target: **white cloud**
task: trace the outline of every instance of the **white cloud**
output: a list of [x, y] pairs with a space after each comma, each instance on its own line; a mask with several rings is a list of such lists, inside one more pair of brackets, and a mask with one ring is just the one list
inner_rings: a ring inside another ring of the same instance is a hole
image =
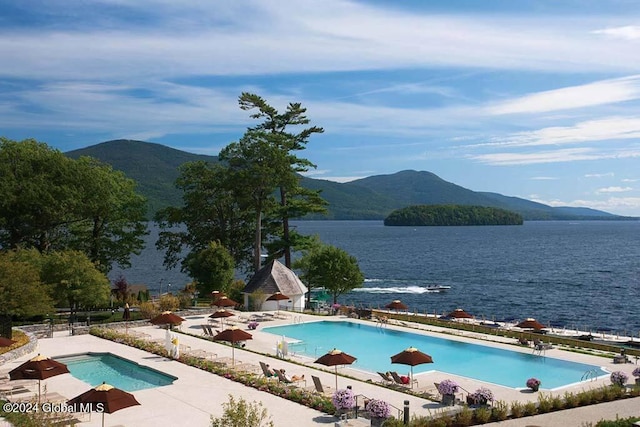
[[496, 115], [526, 113], [536, 113], [588, 107], [631, 100], [640, 98], [640, 74], [619, 79], [600, 81], [583, 85], [570, 87], [530, 94], [519, 98], [497, 103], [486, 108], [488, 114]]
[[625, 178], [627, 179], [623, 179], [620, 181], [625, 182], [636, 182], [640, 181], [640, 179], [633, 179]]
[[587, 178], [596, 178], [609, 177], [613, 177], [615, 173], [611, 172], [607, 172], [609, 173], [597, 173], [585, 174], [584, 177]]
[[603, 188], [596, 190], [596, 193], [617, 193], [624, 192], [633, 191], [633, 188], [629, 187], [610, 186], [612, 187], [609, 187]]
[[638, 216], [638, 212], [640, 212], [640, 197], [611, 197], [607, 199], [593, 199], [589, 200], [581, 199], [571, 200], [547, 199], [536, 197], [531, 197], [530, 200], [556, 207], [560, 206], [583, 207], [599, 210], [618, 215], [627, 216]]
[[481, 146], [504, 146], [517, 147], [550, 145], [573, 144], [592, 141], [621, 140], [640, 138], [640, 117], [607, 117], [580, 122], [572, 126], [555, 126], [532, 131], [514, 133], [505, 137], [496, 138], [491, 142], [477, 145]]
[[610, 37], [618, 39], [629, 40], [640, 40], [640, 26], [624, 26], [618, 27], [607, 28], [600, 30], [593, 31], [594, 34], [603, 34]]
[[565, 162], [619, 158], [629, 158], [640, 157], [640, 149], [626, 149], [610, 150], [599, 152], [590, 148], [574, 148], [572, 149], [563, 149], [548, 151], [543, 151], [524, 153], [506, 153], [508, 152], [487, 154], [472, 155], [467, 157], [485, 164], [502, 166], [513, 165], [537, 164]]

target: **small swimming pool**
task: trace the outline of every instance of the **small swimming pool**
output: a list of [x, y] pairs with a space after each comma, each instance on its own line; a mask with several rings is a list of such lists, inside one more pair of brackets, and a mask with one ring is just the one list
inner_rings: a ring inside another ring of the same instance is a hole
[[412, 346], [433, 357], [434, 363], [414, 366], [414, 374], [436, 370], [514, 388], [524, 388], [527, 378], [534, 377], [541, 379], [543, 388], [552, 389], [580, 382], [585, 374], [590, 371], [598, 376], [607, 374], [601, 367], [532, 354], [506, 350], [488, 346], [468, 343], [345, 321], [322, 321], [292, 325], [263, 328], [264, 332], [295, 339], [300, 341], [288, 344], [289, 350], [315, 358], [319, 357], [332, 349], [337, 348], [359, 359], [352, 367], [372, 372], [394, 370], [401, 373], [409, 371], [410, 366], [390, 363], [390, 357]]
[[143, 366], [129, 360], [110, 353], [85, 353], [67, 356], [58, 357], [54, 359], [67, 365], [71, 375], [93, 386], [97, 386], [105, 382], [115, 387], [129, 392], [163, 386], [171, 384], [178, 378], [153, 369]]

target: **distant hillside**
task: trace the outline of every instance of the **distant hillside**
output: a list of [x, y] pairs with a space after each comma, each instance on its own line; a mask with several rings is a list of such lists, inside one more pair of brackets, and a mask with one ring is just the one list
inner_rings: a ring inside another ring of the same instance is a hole
[[65, 153], [70, 157], [90, 156], [109, 164], [115, 169], [123, 171], [128, 177], [134, 179], [138, 184], [137, 191], [148, 199], [148, 213], [150, 217], [158, 210], [168, 206], [180, 206], [182, 202], [182, 196], [180, 191], [176, 189], [174, 184], [179, 175], [178, 167], [184, 163], [194, 161], [201, 161], [218, 162], [217, 157], [193, 154], [178, 150], [159, 144], [130, 140], [114, 140]]
[[[526, 220], [613, 219], [623, 218], [608, 213], [587, 208], [553, 207], [524, 199], [487, 192], [476, 192], [446, 181], [429, 172], [407, 170], [388, 175], [373, 176], [346, 183], [340, 183], [303, 177], [302, 184], [305, 188], [322, 191], [322, 195], [329, 203], [329, 213], [325, 216], [315, 216], [314, 219], [353, 219], [382, 220], [394, 210], [412, 205], [449, 204], [486, 206], [510, 210], [519, 213]], [[70, 157], [75, 158], [84, 155], [93, 157], [111, 165], [139, 183], [138, 191], [148, 198], [150, 218], [158, 209], [173, 205], [181, 205], [181, 193], [174, 186], [178, 173], [178, 167], [185, 162], [202, 160], [216, 163], [218, 157], [192, 154], [158, 144], [131, 140], [114, 140], [66, 153]]]

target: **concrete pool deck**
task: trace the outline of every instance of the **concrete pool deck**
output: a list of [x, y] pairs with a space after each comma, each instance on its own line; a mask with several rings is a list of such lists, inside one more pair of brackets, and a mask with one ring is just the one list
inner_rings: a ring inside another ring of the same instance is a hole
[[[222, 415], [222, 404], [227, 402], [229, 395], [263, 403], [276, 426], [296, 426], [332, 425], [337, 421], [334, 417], [166, 358], [88, 335], [69, 336], [68, 332], [54, 333], [54, 338], [40, 340], [36, 351], [0, 366], [0, 371], [10, 370], [39, 353], [51, 357], [87, 352], [110, 352], [138, 363], [178, 377], [172, 385], [133, 392], [141, 405], [105, 415], [106, 425], [141, 426], [173, 425], [184, 426], [208, 426], [211, 414], [215, 417]], [[258, 366], [261, 360], [275, 368], [285, 368], [289, 374], [305, 375], [308, 387], [312, 387], [311, 375], [317, 375], [324, 385], [335, 386], [334, 369], [315, 364], [310, 357], [289, 353], [289, 361], [276, 358], [276, 337], [261, 330], [262, 326], [286, 325], [298, 322], [325, 320], [346, 320], [341, 316], [320, 317], [296, 313], [287, 313], [288, 318], [262, 322], [256, 331], [250, 331], [254, 338], [246, 343], [247, 349], [268, 355], [259, 354], [239, 348], [235, 349], [235, 360]], [[502, 422], [500, 426], [579, 426], [583, 423], [619, 417], [640, 416], [640, 397]], [[356, 395], [385, 400], [397, 408], [403, 408], [406, 399], [412, 415], [430, 415], [446, 409], [439, 403], [376, 385], [381, 378], [375, 373], [358, 370], [357, 364], [350, 367], [340, 367], [337, 371], [353, 378], [338, 377], [338, 388], [344, 388], [349, 384]], [[433, 383], [449, 377], [471, 392], [484, 385], [492, 390], [496, 400], [528, 402], [537, 400], [538, 394], [500, 386], [440, 372], [428, 372], [416, 375], [421, 389], [434, 389]], [[512, 345], [514, 339], [504, 339], [472, 333], [452, 334], [450, 330], [425, 325], [407, 324], [412, 332], [489, 345], [527, 353], [533, 350]], [[632, 379], [631, 372], [637, 365], [613, 364], [613, 359], [553, 349], [546, 351], [546, 357], [555, 357], [604, 367], [610, 371], [621, 370]], [[71, 398], [89, 389], [88, 385], [70, 375], [61, 375], [42, 382], [48, 393], [56, 393]], [[180, 344], [189, 346], [191, 350], [202, 350], [215, 353], [220, 357], [231, 357], [231, 347], [194, 336], [179, 334]], [[198, 315], [188, 315], [180, 330], [203, 337], [201, 324], [206, 324], [210, 309]], [[540, 389], [544, 393], [561, 394], [610, 384], [607, 377], [551, 391]], [[154, 326], [143, 326], [129, 330], [147, 334], [153, 339], [163, 339], [166, 331]], [[101, 422], [100, 414], [93, 414], [90, 421], [82, 422], [79, 426], [98, 426]], [[407, 330], [403, 324], [388, 324], [383, 327]], [[409, 367], [398, 365], [400, 373], [407, 371]], [[349, 319], [351, 321], [372, 324], [368, 321]]]

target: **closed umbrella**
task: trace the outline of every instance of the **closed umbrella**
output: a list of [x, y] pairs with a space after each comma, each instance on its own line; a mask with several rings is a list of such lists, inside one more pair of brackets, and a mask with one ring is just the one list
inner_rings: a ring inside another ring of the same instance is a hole
[[326, 366], [335, 366], [335, 372], [336, 390], [338, 389], [338, 385], [337, 366], [342, 365], [352, 364], [357, 358], [354, 357], [335, 348], [334, 349], [317, 359], [315, 362]]
[[10, 380], [33, 379], [37, 379], [39, 388], [38, 397], [38, 403], [40, 403], [41, 389], [41, 381], [54, 376], [62, 374], [69, 373], [68, 367], [64, 364], [38, 354], [37, 356], [22, 364], [9, 372]]
[[235, 326], [234, 326], [219, 333], [213, 337], [214, 340], [231, 342], [232, 348], [232, 367], [235, 363], [235, 358], [234, 351], [236, 342], [244, 341], [252, 339], [252, 335], [242, 330]]
[[125, 322], [125, 333], [128, 334], [128, 322], [131, 318], [130, 308], [128, 303], [125, 303], [123, 314], [123, 316], [122, 317]]
[[180, 325], [185, 319], [181, 317], [170, 311], [166, 311], [156, 316], [150, 320], [151, 323], [157, 325]]
[[91, 411], [102, 412], [102, 426], [104, 427], [104, 413], [112, 413], [122, 409], [140, 404], [135, 398], [133, 394], [124, 391], [105, 383], [101, 385], [91, 389], [75, 397], [66, 403], [70, 406], [79, 406], [85, 408], [90, 408]]
[[414, 366], [426, 363], [433, 363], [432, 357], [420, 351], [414, 347], [410, 347], [405, 350], [391, 357], [391, 363], [395, 363], [407, 365], [411, 366], [411, 387], [413, 387], [413, 366]]

